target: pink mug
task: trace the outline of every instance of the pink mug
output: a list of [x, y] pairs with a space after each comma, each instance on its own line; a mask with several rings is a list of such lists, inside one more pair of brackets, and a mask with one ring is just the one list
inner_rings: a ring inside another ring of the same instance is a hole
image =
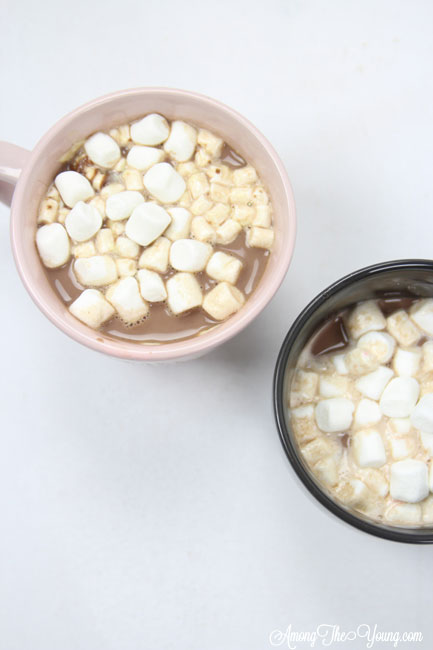
[[[61, 330], [75, 340], [93, 349], [113, 356], [130, 360], [153, 361], [192, 358], [209, 351], [240, 332], [262, 311], [278, 289], [287, 271], [294, 248], [296, 224], [295, 207], [292, 189], [282, 162], [269, 142], [250, 122], [234, 110], [215, 100], [193, 92], [164, 88], [139, 88], [113, 93], [88, 103], [65, 116], [46, 133], [31, 152], [11, 144], [0, 142], [0, 199], [7, 203], [13, 191], [11, 214], [11, 240], [16, 265], [25, 287], [40, 310]], [[182, 119], [215, 132], [257, 169], [270, 194], [274, 209], [275, 244], [259, 286], [238, 313], [202, 335], [164, 344], [146, 344], [114, 339], [90, 328], [73, 317], [47, 281], [35, 245], [35, 231], [38, 206], [60, 165], [60, 159], [76, 142], [84, 139], [94, 132], [132, 121], [149, 112], [158, 112], [170, 119]]]

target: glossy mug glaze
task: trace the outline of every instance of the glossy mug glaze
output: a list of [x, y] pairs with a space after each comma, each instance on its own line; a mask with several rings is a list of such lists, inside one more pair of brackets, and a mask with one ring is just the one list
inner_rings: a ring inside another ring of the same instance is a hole
[[[271, 144], [250, 122], [234, 110], [215, 100], [189, 91], [163, 88], [139, 88], [114, 93], [95, 100], [77, 109], [60, 120], [42, 138], [32, 152], [8, 143], [0, 142], [0, 197], [7, 203], [10, 187], [15, 185], [11, 209], [11, 240], [16, 265], [24, 285], [37, 306], [56, 326], [73, 339], [95, 350], [120, 358], [145, 361], [170, 360], [195, 357], [207, 352], [236, 335], [261, 312], [276, 292], [286, 273], [293, 253], [296, 225], [295, 207], [292, 189], [283, 164]], [[170, 120], [181, 119], [208, 129], [219, 135], [257, 169], [270, 195], [274, 210], [275, 244], [259, 285], [241, 310], [226, 321], [201, 335], [165, 344], [147, 344], [111, 339], [100, 332], [91, 329], [73, 317], [48, 283], [34, 243], [38, 206], [59, 167], [61, 157], [76, 143], [96, 131], [109, 129], [117, 125], [135, 120], [149, 112], [161, 113]]]

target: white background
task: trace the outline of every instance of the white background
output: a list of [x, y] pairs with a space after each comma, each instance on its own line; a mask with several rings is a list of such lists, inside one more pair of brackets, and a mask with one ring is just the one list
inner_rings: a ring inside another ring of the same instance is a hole
[[320, 509], [301, 489], [281, 449], [273, 419], [270, 385], [278, 349], [293, 319], [312, 297], [340, 276], [359, 267], [388, 259], [432, 256], [433, 163], [433, 6], [429, 1], [255, 0], [120, 2], [3, 0], [0, 16], [1, 83], [0, 138], [30, 148], [60, 116], [98, 95], [131, 86], [164, 85], [201, 91], [232, 106], [252, 120], [275, 145], [287, 167], [296, 195], [299, 225], [295, 255], [283, 287], [262, 315], [240, 336], [201, 360], [175, 365], [134, 365], [108, 358], [79, 346], [54, 328], [30, 301], [15, 271], [8, 238], [8, 208], [1, 206], [0, 260], [2, 369], [0, 461], [0, 650], [266, 650], [274, 628], [313, 629], [320, 623], [337, 623], [346, 630], [367, 622], [386, 630], [422, 630], [425, 649], [433, 646], [431, 609], [433, 548], [401, 545], [373, 538], [347, 527]]

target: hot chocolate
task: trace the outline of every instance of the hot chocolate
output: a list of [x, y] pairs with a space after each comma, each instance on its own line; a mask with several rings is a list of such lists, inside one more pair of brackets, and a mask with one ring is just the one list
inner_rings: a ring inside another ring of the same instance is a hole
[[266, 191], [255, 170], [234, 149], [213, 133], [181, 121], [168, 122], [162, 115], [150, 114], [134, 123], [92, 135], [83, 143], [78, 143], [66, 156], [40, 208], [36, 243], [49, 281], [75, 317], [112, 337], [130, 339], [147, 343], [170, 341], [195, 335], [217, 325], [239, 310], [260, 281], [273, 244], [272, 207]]

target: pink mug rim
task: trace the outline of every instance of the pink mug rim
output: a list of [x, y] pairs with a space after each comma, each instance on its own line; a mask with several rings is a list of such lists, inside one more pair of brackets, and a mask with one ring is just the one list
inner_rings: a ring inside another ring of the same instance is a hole
[[[261, 132], [246, 118], [235, 110], [219, 101], [196, 92], [166, 87], [137, 87], [107, 94], [85, 103], [58, 120], [40, 139], [29, 155], [15, 187], [11, 209], [11, 223], [10, 227], [13, 256], [21, 279], [28, 293], [36, 305], [55, 326], [74, 340], [94, 350], [119, 358], [130, 360], [153, 361], [173, 360], [193, 356], [197, 356], [216, 347], [239, 333], [265, 308], [280, 286], [286, 274], [293, 254], [296, 232], [296, 215], [293, 191], [285, 168], [274, 148]], [[279, 264], [264, 293], [254, 301], [247, 301], [236, 321], [229, 320], [199, 335], [170, 343], [154, 344], [143, 344], [132, 342], [127, 348], [118, 346], [116, 339], [103, 338], [89, 328], [89, 334], [80, 332], [63, 319], [60, 313], [40, 298], [37, 287], [21, 262], [24, 251], [20, 246], [20, 235], [17, 221], [13, 216], [26, 208], [24, 196], [26, 184], [33, 168], [49, 143], [54, 137], [67, 128], [70, 122], [78, 116], [96, 107], [105, 105], [117, 97], [143, 94], [157, 94], [162, 92], [169, 93], [174, 97], [185, 98], [190, 97], [216, 109], [241, 123], [250, 131], [272, 159], [283, 186], [291, 220], [289, 237], [280, 253]]]

